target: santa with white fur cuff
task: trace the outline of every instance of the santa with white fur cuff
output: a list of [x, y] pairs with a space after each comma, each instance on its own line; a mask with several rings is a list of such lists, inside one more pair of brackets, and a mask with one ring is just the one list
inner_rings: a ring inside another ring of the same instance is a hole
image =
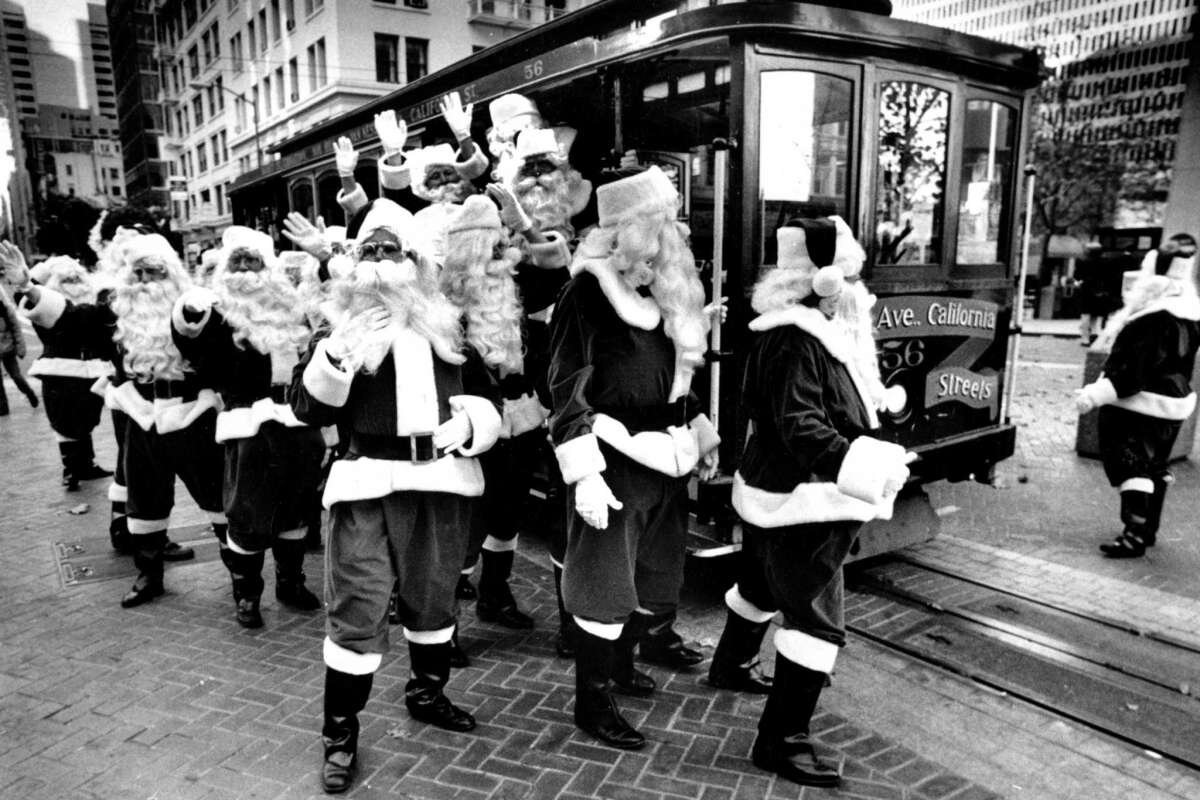
[[597, 189], [599, 223], [580, 244], [571, 267], [573, 277], [561, 295], [552, 318], [549, 381], [554, 408], [549, 427], [573, 512], [569, 519], [563, 578], [564, 605], [577, 623], [575, 724], [607, 744], [628, 750], [644, 746], [644, 737], [621, 716], [608, 690], [612, 682], [621, 693], [645, 696], [655, 691], [654, 681], [633, 667], [633, 650], [642, 628], [654, 624], [668, 632], [678, 604], [685, 554], [688, 477], [702, 459], [713, 469], [718, 437], [689, 389], [694, 370], [703, 360], [708, 329], [704, 292], [687, 239], [687, 227], [676, 221], [680, 201], [673, 183], [656, 166]]
[[493, 446], [500, 433], [499, 397], [488, 371], [473, 348], [464, 349], [459, 310], [438, 291], [436, 266], [423, 250], [412, 214], [388, 199], [376, 199], [368, 209], [356, 241], [356, 261], [352, 275], [334, 279], [329, 304], [331, 331], [317, 339], [294, 373], [289, 399], [298, 419], [317, 426], [336, 424], [347, 437], [347, 453], [332, 465], [323, 499], [332, 519], [326, 554], [327, 616], [323, 784], [327, 792], [343, 792], [354, 779], [359, 715], [369, 697], [373, 676], [388, 648], [388, 604], [398, 580], [398, 611], [409, 648], [412, 676], [405, 688], [406, 705], [412, 717], [449, 730], [466, 731], [475, 728], [474, 718], [445, 697], [456, 611], [454, 592], [466, 548], [471, 501], [483, 493], [483, 473], [475, 456]]
[[741, 403], [751, 426], [733, 488], [733, 506], [743, 521], [745, 555], [737, 582], [726, 597], [731, 614], [713, 663], [730, 644], [731, 628], [760, 626], [750, 644], [756, 655], [768, 619], [781, 610], [784, 622], [775, 636], [776, 667], [752, 756], [755, 765], [805, 785], [837, 785], [841, 773], [815, 755], [808, 734], [817, 700], [844, 642], [842, 565], [864, 521], [890, 517], [894, 498], [907, 479], [910, 456], [902, 447], [871, 436], [878, 425], [876, 410], [883, 400], [870, 319], [871, 297], [859, 277], [865, 255], [843, 219], [830, 218], [796, 220], [777, 231], [779, 263], [763, 275], [753, 291], [752, 306], [759, 315], [749, 326], [756, 334], [747, 356]]

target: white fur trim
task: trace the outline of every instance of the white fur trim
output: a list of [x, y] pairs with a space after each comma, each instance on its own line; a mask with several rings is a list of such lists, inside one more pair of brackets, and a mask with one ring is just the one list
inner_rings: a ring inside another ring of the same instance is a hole
[[1155, 418], [1176, 421], [1186, 420], [1196, 408], [1197, 398], [1194, 392], [1184, 397], [1174, 397], [1146, 391], [1142, 391], [1126, 398], [1120, 398], [1105, 404]]
[[460, 160], [455, 163], [455, 167], [459, 174], [468, 180], [473, 180], [484, 174], [490, 163], [486, 155], [484, 155], [478, 144], [474, 144], [472, 154], [467, 160]]
[[1200, 321], [1200, 297], [1190, 291], [1186, 291], [1182, 294], [1160, 298], [1130, 316], [1126, 322], [1154, 313], [1165, 311], [1177, 318], [1192, 321]]
[[271, 384], [287, 386], [290, 384], [294, 370], [299, 362], [298, 354], [293, 348], [272, 349], [268, 355], [271, 366]]
[[866, 436], [860, 436], [851, 441], [838, 473], [836, 482], [838, 490], [847, 495], [876, 506], [886, 498], [888, 484], [901, 474], [907, 479], [907, 469], [905, 465], [905, 449], [899, 445]]
[[327, 636], [323, 645], [323, 660], [326, 665], [336, 671], [352, 675], [360, 676], [374, 674], [379, 668], [382, 661], [382, 653], [358, 653], [347, 649], [335, 643]]
[[469, 576], [473, 574], [476, 565], [479, 559], [475, 559], [472, 563], [470, 567], [464, 568], [460, 570], [460, 575]]
[[304, 371], [302, 380], [304, 387], [314, 399], [325, 405], [336, 408], [342, 408], [348, 400], [354, 374], [333, 364], [327, 352], [327, 340], [322, 340], [316, 345], [311, 359]]
[[354, 188], [349, 194], [340, 188], [336, 196], [336, 201], [343, 211], [347, 219], [351, 218], [360, 210], [368, 204], [369, 200], [363, 188], [356, 182]]
[[598, 438], [633, 460], [658, 472], [673, 477], [679, 477], [689, 474], [699, 461], [701, 454], [696, 429], [683, 426], [670, 426], [664, 431], [647, 431], [631, 434], [623, 423], [605, 414], [596, 414], [593, 424], [593, 432]]
[[[395, 165], [387, 163], [381, 159], [378, 163], [380, 186], [390, 190], [402, 190], [408, 188], [412, 183], [410, 167], [406, 164]], [[362, 188], [356, 185], [356, 189]]]
[[109, 502], [120, 503], [124, 503], [128, 501], [128, 490], [126, 486], [119, 484], [114, 481], [109, 485], [107, 494]]
[[448, 455], [428, 464], [368, 458], [344, 459], [333, 462], [322, 500], [325, 509], [336, 503], [381, 498], [399, 491], [440, 492], [472, 497], [481, 496], [485, 485], [482, 470], [476, 459]]
[[514, 536], [512, 539], [506, 540], [497, 539], [495, 536], [488, 534], [481, 548], [485, 551], [497, 553], [510, 552], [514, 552], [517, 548], [518, 536]]
[[37, 304], [32, 306], [27, 305], [28, 297], [22, 302], [21, 310], [33, 325], [46, 329], [52, 328], [59, 320], [65, 311], [67, 304], [66, 298], [58, 292], [41, 286], [38, 290], [39, 296]]
[[114, 374], [114, 368], [111, 362], [101, 359], [78, 359], [42, 356], [36, 359], [29, 370], [28, 375], [36, 377], [62, 377], [94, 380], [108, 377]]
[[1154, 490], [1154, 483], [1152, 479], [1143, 477], [1138, 477], [1134, 478], [1130, 478], [1121, 483], [1119, 487], [1119, 492], [1131, 491], [1148, 494], [1153, 494]]
[[615, 269], [611, 267], [607, 259], [577, 255], [571, 266], [571, 274], [576, 275], [582, 271], [587, 271], [595, 277], [603, 293], [613, 309], [622, 320], [632, 327], [648, 331], [654, 330], [661, 321], [661, 310], [653, 298], [640, 295], [622, 279]]
[[456, 395], [449, 398], [449, 405], [453, 413], [465, 413], [471, 422], [472, 430], [470, 446], [464, 445], [457, 450], [461, 455], [469, 457], [479, 455], [494, 446], [501, 433], [502, 421], [499, 413], [491, 401], [481, 397], [470, 395]]
[[414, 631], [407, 628], [403, 628], [403, 634], [405, 639], [409, 642], [420, 645], [434, 645], [447, 643], [451, 641], [456, 626], [452, 625], [444, 628], [430, 631]]
[[430, 342], [419, 333], [409, 328], [396, 329], [391, 351], [394, 363], [395, 383], [395, 405], [397, 409], [397, 436], [407, 436], [414, 433], [426, 433], [435, 430], [439, 423], [438, 395], [433, 366], [434, 355]]
[[546, 231], [542, 233], [548, 241], [537, 243], [529, 242], [529, 250], [530, 258], [534, 266], [543, 269], [554, 269], [569, 266], [571, 259], [571, 253], [566, 241], [558, 231]]
[[689, 422], [689, 427], [695, 432], [699, 452], [702, 457], [718, 447], [721, 441], [719, 434], [708, 417], [704, 414], [699, 414]]
[[759, 527], [774, 528], [808, 523], [842, 521], [868, 521], [874, 519], [892, 519], [894, 496], [874, 505], [842, 493], [833, 482], [814, 482], [800, 483], [789, 492], [783, 493], [770, 492], [748, 485], [740, 473], [735, 473], [731, 498], [734, 509], [743, 520]]
[[157, 519], [142, 519], [131, 516], [127, 516], [127, 522], [128, 530], [131, 535], [144, 535], [166, 531], [169, 522], [169, 518]]
[[601, 472], [606, 468], [606, 462], [599, 448], [597, 436], [592, 432], [569, 440], [555, 447], [555, 454], [565, 484], [570, 485], [589, 475]]
[[774, 641], [777, 652], [792, 662], [811, 670], [828, 674], [832, 672], [840, 648], [835, 644], [794, 629], [781, 628], [775, 632]]
[[[176, 301], [172, 310], [171, 320], [173, 328], [186, 338], [197, 338], [211, 320], [212, 306], [215, 296], [211, 291], [203, 287], [190, 287]], [[183, 314], [184, 307], [189, 304], [205, 306], [200, 321], [194, 322], [187, 321]]]
[[751, 603], [742, 596], [736, 583], [725, 593], [725, 601], [729, 610], [745, 620], [756, 623], [762, 623], [770, 621], [774, 616], [776, 612], [763, 610]]
[[268, 398], [262, 398], [250, 406], [225, 410], [217, 416], [215, 440], [220, 443], [235, 439], [241, 439], [253, 437], [265, 422], [272, 421], [277, 422], [287, 427], [303, 427], [304, 423], [300, 422], [289, 405], [275, 402]]
[[503, 399], [502, 425], [499, 438], [506, 439], [513, 438], [542, 427], [549, 416], [549, 412], [532, 393], [527, 393], [516, 399]]
[[102, 398], [106, 398], [108, 388], [111, 383], [110, 376], [106, 375], [97, 378], [90, 387], [89, 390], [91, 393], [96, 394]]
[[810, 334], [820, 341], [830, 355], [843, 364], [847, 369], [868, 415], [870, 428], [879, 428], [875, 401], [870, 390], [868, 380], [859, 372], [853, 354], [853, 345], [848, 336], [837, 327], [819, 310], [806, 306], [792, 306], [787, 308], [767, 312], [752, 320], [749, 325], [750, 330], [759, 332], [791, 324]]
[[109, 386], [106, 395], [106, 405], [111, 409], [119, 410], [128, 415], [133, 422], [146, 431], [156, 429], [158, 433], [163, 434], [185, 429], [206, 412], [214, 409], [220, 411], [223, 407], [219, 395], [211, 389], [201, 389], [195, 400], [185, 402], [178, 398], [148, 400], [138, 393], [134, 381], [127, 381], [117, 386]]
[[54, 433], [55, 441], [58, 443], [74, 442], [79, 441], [79, 439], [65, 436], [57, 432], [52, 432]]
[[586, 632], [597, 637], [610, 641], [615, 641], [619, 638], [624, 627], [622, 623], [603, 623], [588, 619], [583, 618], [576, 615], [574, 619], [577, 625]]
[[1095, 406], [1101, 406], [1115, 403], [1119, 398], [1116, 390], [1110, 379], [1102, 377], [1096, 381], [1084, 387], [1083, 392], [1092, 401]]
[[226, 535], [226, 547], [233, 552], [243, 555], [255, 555], [260, 552], [265, 552], [261, 550], [252, 550], [246, 549], [237, 544], [235, 538], [232, 534]]

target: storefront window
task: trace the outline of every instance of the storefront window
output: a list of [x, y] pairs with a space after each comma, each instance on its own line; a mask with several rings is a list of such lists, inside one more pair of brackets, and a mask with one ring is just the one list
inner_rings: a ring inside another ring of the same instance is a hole
[[957, 262], [964, 264], [985, 264], [998, 262], [1007, 256], [1007, 241], [1003, 235], [1008, 226], [1016, 127], [1014, 110], [997, 102], [982, 100], [972, 100], [967, 102], [963, 146], [963, 169], [960, 188]]
[[878, 167], [876, 198], [876, 238], [875, 261], [877, 265], [937, 263], [940, 259], [943, 233], [945, 184], [948, 141], [949, 93], [938, 88], [915, 82], [891, 81], [881, 84], [879, 102]]

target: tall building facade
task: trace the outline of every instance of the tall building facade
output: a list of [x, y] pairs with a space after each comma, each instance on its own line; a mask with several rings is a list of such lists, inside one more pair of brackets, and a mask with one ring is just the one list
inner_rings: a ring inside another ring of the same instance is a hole
[[[1107, 145], [1115, 157], [1141, 169], [1169, 168], [1175, 160], [1186, 85], [1189, 52], [1197, 0], [893, 0], [895, 16], [1041, 50], [1058, 87], [1063, 128], [1077, 135], [1082, 142]], [[1158, 206], [1119, 207], [1116, 224], [1160, 224], [1162, 207]]]
[[25, 137], [34, 167], [30, 172], [37, 182], [36, 191], [42, 196], [53, 193], [80, 198], [101, 209], [125, 202], [125, 190], [120, 147], [114, 136], [116, 119], [85, 109], [39, 103], [39, 114], [36, 126], [27, 126], [28, 132]]
[[33, 186], [27, 167], [28, 158], [22, 137], [23, 121], [36, 119], [38, 113], [28, 33], [23, 10], [12, 2], [0, 3], [0, 237], [9, 239], [26, 249], [35, 231]]
[[89, 109], [96, 115], [95, 134], [115, 139], [119, 137], [115, 79], [107, 17], [104, 6], [98, 3], [88, 3], [87, 8], [87, 19], [79, 21], [81, 46]]
[[518, 31], [555, 17], [582, 0], [548, 0], [544, 3], [515, 0], [353, 0], [158, 0], [155, 16], [159, 58], [158, 101], [164, 109], [163, 157], [169, 164], [174, 227], [183, 233], [191, 255], [217, 243], [222, 229], [232, 221], [227, 189], [233, 180], [271, 158], [271, 147], [303, 130], [337, 116]]

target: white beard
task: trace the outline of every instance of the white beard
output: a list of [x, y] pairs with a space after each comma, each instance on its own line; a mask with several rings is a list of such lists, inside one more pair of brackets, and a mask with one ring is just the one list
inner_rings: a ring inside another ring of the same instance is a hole
[[219, 299], [219, 309], [234, 333], [234, 341], [240, 346], [248, 344], [260, 353], [269, 354], [274, 351], [296, 351], [303, 347], [309, 334], [304, 324], [303, 305], [298, 293], [287, 282], [265, 272], [227, 272], [222, 274], [212, 287]]
[[148, 283], [126, 284], [118, 288], [112, 307], [117, 316], [117, 332], [114, 338], [124, 349], [124, 366], [130, 376], [142, 380], [181, 380], [184, 376], [184, 361], [172, 340], [171, 327], [171, 314], [175, 303], [181, 293], [179, 287], [166, 279]]

